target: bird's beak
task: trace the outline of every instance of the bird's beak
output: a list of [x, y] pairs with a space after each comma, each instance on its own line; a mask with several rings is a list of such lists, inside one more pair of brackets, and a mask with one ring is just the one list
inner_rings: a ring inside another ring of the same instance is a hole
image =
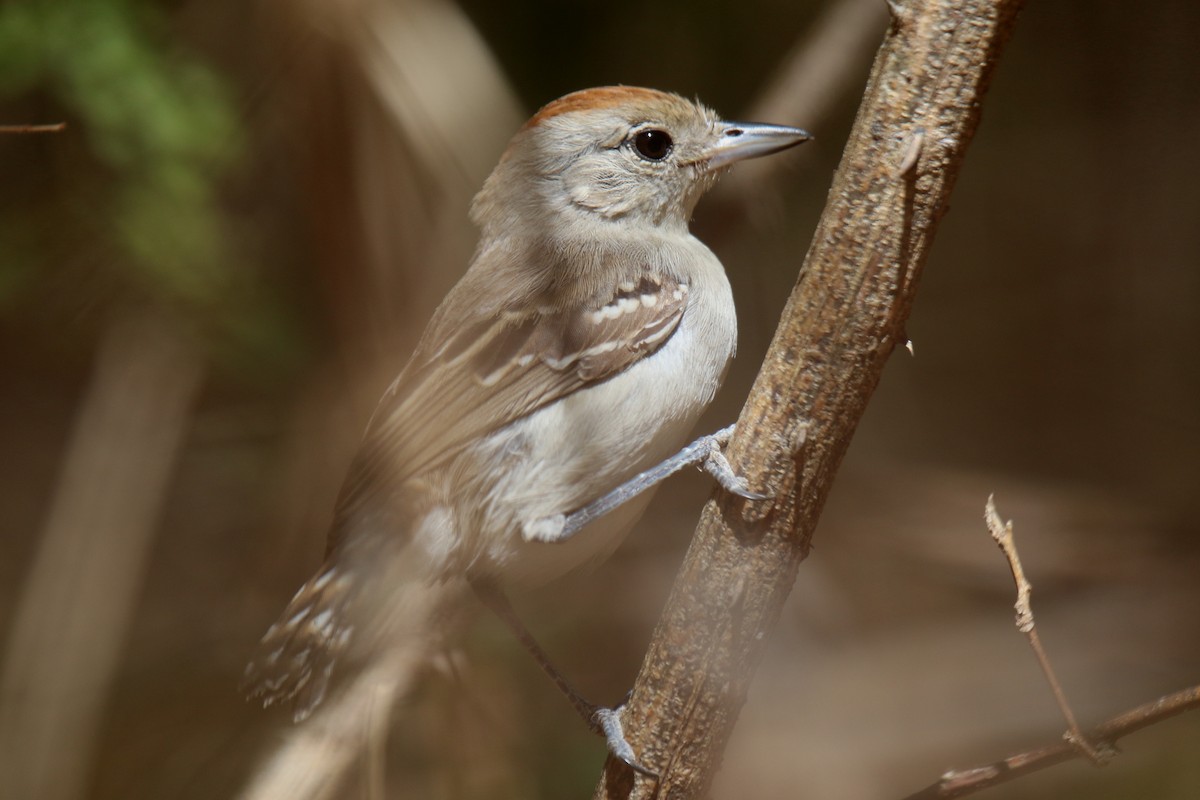
[[707, 164], [708, 170], [713, 170], [738, 161], [768, 155], [794, 146], [813, 138], [808, 132], [794, 127], [754, 123], [724, 122], [719, 125], [719, 139], [711, 149]]

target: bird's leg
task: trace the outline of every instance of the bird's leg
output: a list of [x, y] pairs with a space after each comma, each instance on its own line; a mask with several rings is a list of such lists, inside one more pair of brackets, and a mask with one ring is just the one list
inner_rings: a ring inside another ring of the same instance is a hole
[[688, 466], [698, 465], [718, 482], [724, 490], [750, 500], [764, 500], [769, 496], [749, 491], [745, 480], [735, 474], [721, 450], [732, 435], [735, 426], [731, 425], [713, 434], [701, 437], [670, 458], [635, 476], [613, 490], [574, 512], [536, 520], [525, 525], [523, 533], [526, 540], [552, 542], [565, 540], [596, 519], [606, 514]]
[[649, 777], [658, 778], [657, 774], [639, 763], [631, 747], [624, 736], [619, 716], [621, 706], [612, 709], [598, 706], [584, 699], [554, 666], [548, 656], [521, 621], [505, 595], [494, 585], [485, 581], [471, 580], [471, 586], [480, 600], [502, 620], [545, 673], [557, 686], [591, 730], [605, 738], [609, 752], [638, 772]]

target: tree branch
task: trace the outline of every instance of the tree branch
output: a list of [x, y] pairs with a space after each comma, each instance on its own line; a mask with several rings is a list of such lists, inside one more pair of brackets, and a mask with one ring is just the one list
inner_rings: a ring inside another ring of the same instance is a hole
[[892, 350], [907, 341], [904, 331], [918, 279], [968, 145], [978, 124], [982, 97], [1021, 0], [912, 0], [902, 7], [892, 2], [894, 18], [874, 63], [867, 89], [809, 253], [729, 448], [730, 461], [755, 490], [767, 489], [776, 500], [754, 502], [719, 493], [708, 503], [624, 713], [624, 728], [642, 763], [660, 774], [659, 780], [637, 776], [621, 762], [609, 758], [595, 798], [698, 797], [708, 788], [759, 659], [804, 556], [837, 468]]

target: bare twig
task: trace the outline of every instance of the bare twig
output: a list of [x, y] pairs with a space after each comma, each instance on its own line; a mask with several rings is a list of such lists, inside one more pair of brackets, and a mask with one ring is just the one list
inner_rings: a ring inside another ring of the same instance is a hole
[[65, 122], [50, 124], [33, 124], [11, 125], [0, 125], [0, 134], [23, 134], [56, 133], [65, 130], [67, 126]]
[[[1072, 741], [1063, 741], [1024, 752], [978, 767], [948, 772], [933, 784], [906, 797], [905, 800], [944, 800], [961, 797], [1079, 757], [1084, 755]], [[1087, 739], [1107, 750], [1115, 750], [1117, 742], [1125, 736], [1184, 712], [1200, 708], [1200, 686], [1194, 686], [1129, 710], [1099, 725], [1088, 732]]]
[[1008, 562], [1017, 588], [1016, 615], [1016, 626], [1028, 639], [1068, 726], [1068, 730], [1064, 738], [1082, 751], [1084, 755], [1096, 765], [1102, 765], [1108, 757], [1092, 746], [1084, 735], [1068, 702], [1065, 693], [1040, 640], [1031, 606], [1031, 596], [1032, 586], [1025, 576], [1013, 534], [1012, 520], [1005, 522], [1001, 520], [994, 503], [994, 496], [989, 496], [985, 509], [985, 520], [990, 534], [1004, 554]]
[[[989, 79], [1020, 5], [1020, 0], [909, 0], [904, 24], [892, 24], [877, 56], [860, 110], [799, 280], [729, 446], [729, 461], [753, 490], [769, 493], [775, 501], [755, 502], [720, 493], [708, 503], [637, 680], [623, 719], [629, 740], [642, 763], [660, 774], [658, 782], [638, 776], [610, 757], [596, 798], [699, 797], [708, 789], [755, 667], [805, 554], [837, 468], [891, 352], [905, 343], [904, 326], [935, 231], [976, 126]], [[919, 155], [906, 176], [896, 174], [917, 128], [924, 131]], [[730, 588], [743, 587], [735, 602], [730, 602]]]

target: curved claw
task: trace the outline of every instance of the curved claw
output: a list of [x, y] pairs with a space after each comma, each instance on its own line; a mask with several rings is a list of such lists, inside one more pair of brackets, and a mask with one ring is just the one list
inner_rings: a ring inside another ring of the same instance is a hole
[[773, 499], [774, 495], [754, 492], [744, 488], [745, 482], [740, 480], [737, 485], [726, 487], [729, 492], [747, 500], [757, 501], [761, 501]]
[[617, 709], [597, 708], [594, 714], [594, 720], [599, 724], [600, 732], [604, 735], [609, 752], [636, 772], [654, 780], [658, 780], [659, 774], [639, 763], [631, 747], [625, 737], [619, 717], [619, 706]]
[[763, 500], [770, 499], [770, 495], [766, 495], [750, 491], [747, 487], [747, 483], [745, 479], [735, 473], [717, 444], [714, 442], [706, 457], [702, 468], [719, 483], [724, 490], [748, 500]]

